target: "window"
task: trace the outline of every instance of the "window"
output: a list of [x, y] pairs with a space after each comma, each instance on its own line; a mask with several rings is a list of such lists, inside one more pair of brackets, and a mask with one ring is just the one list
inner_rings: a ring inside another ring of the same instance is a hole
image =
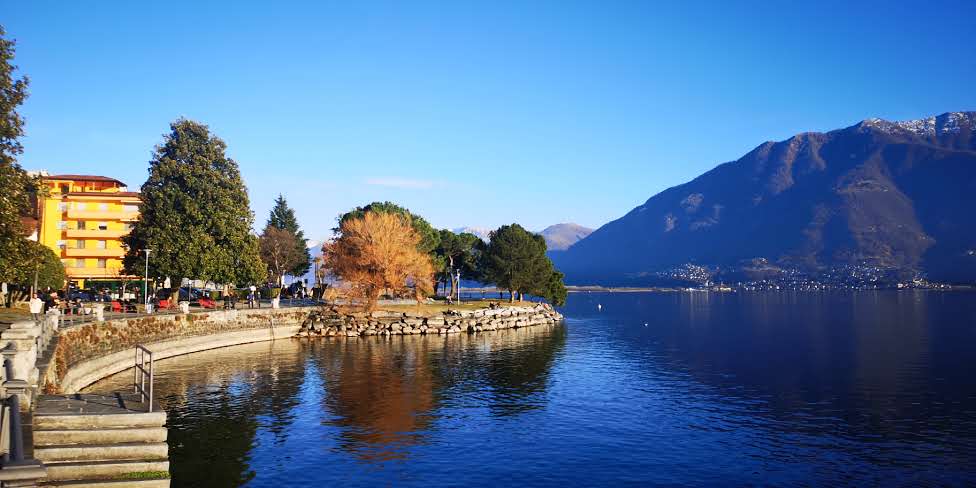
[[58, 208], [60, 212], [64, 212], [67, 211], [68, 207], [68, 206], [67, 202], [61, 202], [58, 204]]
[[108, 203], [99, 203], [98, 205], [98, 209], [101, 211], [108, 211]]
[[107, 222], [99, 222], [98, 225], [98, 230], [108, 230], [108, 226]]
[[98, 259], [97, 262], [96, 267], [99, 268], [106, 268], [107, 259]]
[[86, 204], [81, 202], [77, 202], [73, 205], [76, 210], [80, 210], [82, 211], [86, 210]]
[[58, 240], [60, 241], [57, 241], [57, 247], [63, 250], [66, 248], [66, 241], [62, 240]]
[[77, 240], [76, 243], [76, 249], [84, 249], [85, 247], [85, 241], [83, 240]]
[[85, 230], [86, 228], [86, 222], [84, 221], [78, 221], [77, 224], [77, 229], [80, 230]]
[[62, 184], [61, 183], [60, 188], [61, 193], [68, 193], [70, 190], [70, 185], [66, 184]]
[[67, 229], [67, 222], [63, 221], [59, 221], [57, 224], [57, 228], [60, 230], [64, 230]]
[[124, 207], [124, 211], [127, 212], [138, 212], [140, 207], [136, 204], [125, 204]]
[[98, 240], [100, 241], [96, 241], [96, 248], [99, 249], [106, 249], [106, 241], [102, 240]]

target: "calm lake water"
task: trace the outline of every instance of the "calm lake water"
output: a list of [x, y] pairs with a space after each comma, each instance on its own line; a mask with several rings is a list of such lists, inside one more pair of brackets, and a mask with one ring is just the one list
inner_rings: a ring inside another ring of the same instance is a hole
[[[976, 292], [887, 292], [783, 293], [570, 294], [564, 325], [467, 335], [348, 340], [287, 340], [215, 350], [158, 362], [157, 383], [160, 401], [168, 413], [173, 486], [384, 486], [725, 485], [976, 485]], [[93, 384], [90, 391], [110, 391], [131, 381], [127, 373]]]

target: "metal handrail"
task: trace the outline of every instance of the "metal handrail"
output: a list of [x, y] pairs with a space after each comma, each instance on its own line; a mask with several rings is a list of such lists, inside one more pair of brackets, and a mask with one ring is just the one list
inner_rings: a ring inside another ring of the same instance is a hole
[[[153, 391], [154, 379], [153, 352], [140, 344], [135, 345], [134, 378], [134, 392], [140, 395], [141, 401], [148, 402], [148, 411], [153, 412]], [[146, 388], [146, 383], [148, 379], [148, 391]]]

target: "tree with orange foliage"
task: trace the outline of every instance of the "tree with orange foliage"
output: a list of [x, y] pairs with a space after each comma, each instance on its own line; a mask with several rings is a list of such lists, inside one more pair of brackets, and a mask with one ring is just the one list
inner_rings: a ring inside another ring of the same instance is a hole
[[339, 278], [350, 285], [354, 294], [363, 299], [367, 310], [373, 310], [379, 297], [384, 291], [391, 294], [404, 296], [411, 291], [418, 302], [432, 292], [433, 265], [429, 256], [417, 249], [421, 239], [406, 216], [393, 213], [366, 212], [361, 217], [347, 220], [340, 225], [340, 238], [322, 247], [326, 266]]

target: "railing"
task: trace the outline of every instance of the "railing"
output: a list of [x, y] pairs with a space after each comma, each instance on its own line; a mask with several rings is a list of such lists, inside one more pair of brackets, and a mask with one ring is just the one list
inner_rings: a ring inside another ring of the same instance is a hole
[[[134, 377], [134, 392], [140, 395], [141, 401], [148, 403], [148, 411], [153, 412], [153, 386], [154, 382], [153, 359], [153, 353], [142, 345], [135, 345], [135, 352]], [[148, 389], [145, 387], [148, 380]]]

